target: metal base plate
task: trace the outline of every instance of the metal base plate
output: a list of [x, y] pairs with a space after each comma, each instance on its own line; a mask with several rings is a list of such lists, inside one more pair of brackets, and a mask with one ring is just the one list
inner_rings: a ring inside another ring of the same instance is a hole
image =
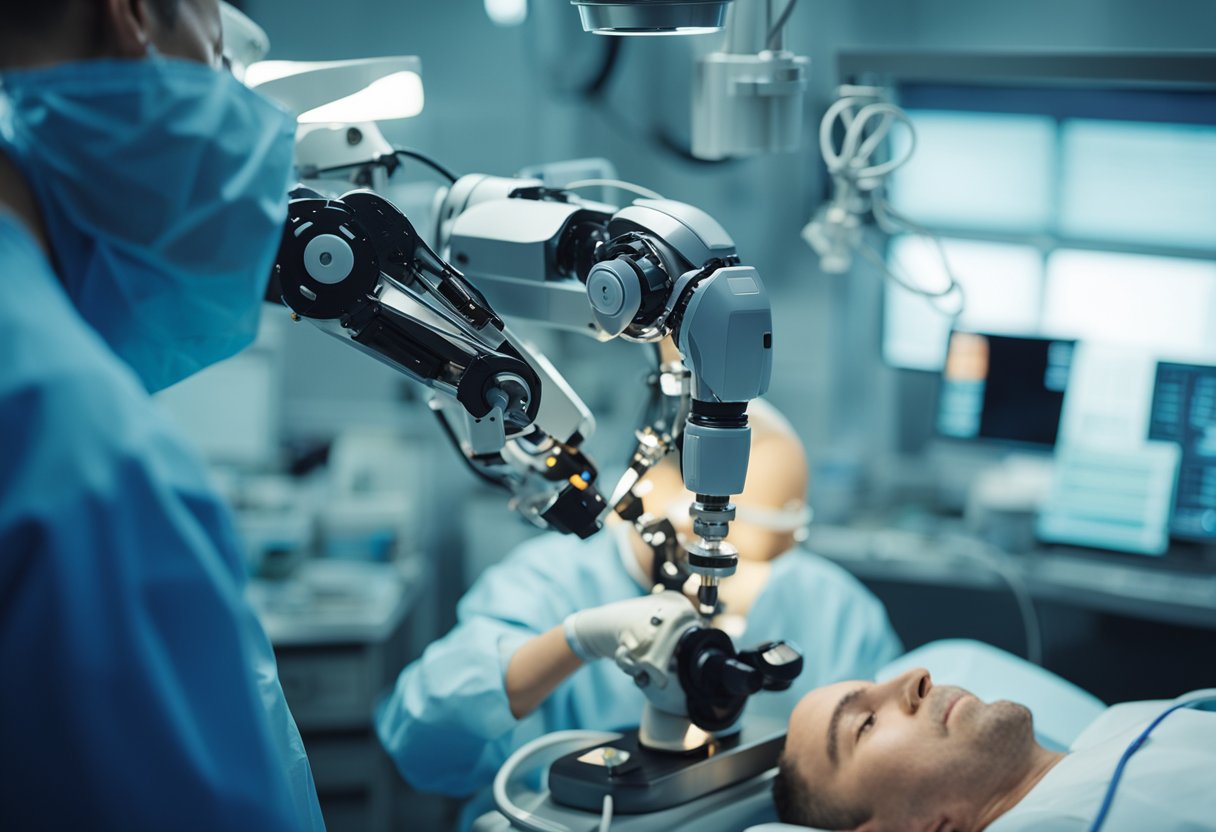
[[615, 813], [636, 814], [658, 811], [683, 804], [758, 775], [776, 766], [785, 738], [785, 724], [768, 720], [746, 721], [741, 731], [690, 754], [680, 754], [650, 750], [638, 744], [638, 731], [632, 730], [608, 745], [628, 755], [628, 761], [610, 770], [600, 763], [587, 761], [600, 755], [588, 755], [588, 748], [569, 754], [553, 763], [549, 771], [548, 785], [552, 800], [557, 804], [599, 813], [606, 795], [611, 795]]

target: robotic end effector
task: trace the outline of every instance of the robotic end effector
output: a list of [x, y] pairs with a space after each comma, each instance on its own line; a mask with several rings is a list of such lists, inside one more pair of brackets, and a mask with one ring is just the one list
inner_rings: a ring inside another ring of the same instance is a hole
[[776, 764], [784, 736], [780, 723], [763, 718], [748, 721], [742, 717], [749, 698], [758, 692], [787, 690], [803, 670], [803, 657], [795, 646], [786, 642], [770, 642], [738, 652], [726, 632], [706, 626], [684, 595], [671, 591], [578, 613], [566, 623], [580, 645], [585, 616], [611, 615], [613, 638], [596, 646], [596, 655], [612, 655], [618, 667], [632, 677], [647, 700], [640, 725], [597, 748], [581, 748], [551, 764], [547, 783], [554, 804], [598, 813], [608, 796], [619, 814], [658, 812], [696, 799], [710, 792], [753, 778]]

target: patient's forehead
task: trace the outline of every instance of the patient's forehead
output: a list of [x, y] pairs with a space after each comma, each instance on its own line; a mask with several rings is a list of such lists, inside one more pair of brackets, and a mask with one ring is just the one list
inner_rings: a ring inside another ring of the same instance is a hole
[[805, 695], [798, 703], [791, 715], [787, 733], [786, 752], [804, 764], [826, 757], [827, 730], [832, 713], [840, 699], [858, 687], [869, 687], [873, 683], [862, 681], [846, 681], [818, 688]]

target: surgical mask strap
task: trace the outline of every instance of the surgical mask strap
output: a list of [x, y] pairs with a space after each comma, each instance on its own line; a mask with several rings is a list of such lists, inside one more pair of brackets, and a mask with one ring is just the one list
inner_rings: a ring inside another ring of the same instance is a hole
[[740, 505], [736, 507], [736, 518], [739, 522], [770, 531], [792, 533], [799, 542], [806, 538], [809, 526], [813, 518], [813, 509], [804, 503], [791, 503], [784, 508], [774, 509]]

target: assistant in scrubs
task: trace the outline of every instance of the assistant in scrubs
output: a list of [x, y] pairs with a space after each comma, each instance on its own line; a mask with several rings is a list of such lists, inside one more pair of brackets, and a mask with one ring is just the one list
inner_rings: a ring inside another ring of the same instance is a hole
[[[487, 785], [510, 753], [543, 733], [566, 729], [617, 729], [638, 725], [645, 701], [634, 682], [611, 661], [582, 662], [588, 641], [611, 642], [613, 633], [586, 633], [614, 620], [626, 624], [635, 601], [650, 594], [652, 555], [630, 527], [619, 525], [583, 542], [550, 534], [528, 542], [482, 575], [458, 605], [458, 625], [404, 670], [376, 717], [379, 736], [405, 778], [417, 788], [463, 797]], [[786, 718], [802, 694], [821, 684], [855, 676], [871, 676], [902, 651], [881, 603], [844, 570], [798, 547], [794, 539], [797, 523], [781, 526], [780, 517], [804, 518], [807, 468], [799, 438], [780, 414], [758, 400], [751, 405], [752, 445], [748, 476], [730, 539], [740, 550], [739, 572], [720, 588], [726, 612], [713, 623], [729, 632], [741, 648], [780, 638], [794, 642], [805, 654], [805, 669], [789, 691], [752, 696], [748, 710]], [[686, 525], [690, 499], [674, 465], [664, 463], [646, 475], [655, 485], [645, 499], [650, 512], [667, 507], [674, 520]], [[606, 616], [597, 608], [611, 604], [625, 604]], [[584, 635], [579, 644], [567, 640], [574, 630]], [[573, 615], [580, 627], [562, 626]]]

